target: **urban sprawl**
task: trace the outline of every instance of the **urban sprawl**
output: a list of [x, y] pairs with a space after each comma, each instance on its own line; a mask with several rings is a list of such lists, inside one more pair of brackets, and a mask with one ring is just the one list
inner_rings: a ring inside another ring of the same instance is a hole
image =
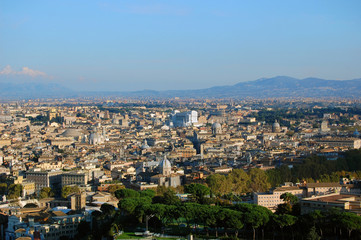
[[33, 100], [0, 102], [0, 207], [1, 239], [11, 240], [42, 239], [52, 240], [65, 239], [102, 239], [151, 238], [156, 239], [181, 238], [304, 239], [359, 239], [361, 234], [361, 137], [361, 102], [354, 100], [324, 100], [310, 99], [288, 100], [201, 100], [176, 98], [167, 100], [101, 99], [81, 99]]

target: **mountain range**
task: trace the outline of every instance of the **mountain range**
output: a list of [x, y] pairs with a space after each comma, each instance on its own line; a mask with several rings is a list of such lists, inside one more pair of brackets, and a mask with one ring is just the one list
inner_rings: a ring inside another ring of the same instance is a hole
[[146, 98], [172, 98], [176, 97], [187, 98], [234, 98], [238, 99], [249, 98], [307, 98], [330, 98], [334, 97], [343, 98], [360, 98], [361, 88], [361, 79], [347, 80], [328, 80], [317, 78], [310, 78], [300, 79], [284, 76], [279, 76], [271, 78], [264, 78], [253, 81], [242, 82], [229, 86], [217, 86], [209, 88], [192, 90], [168, 90], [164, 91], [148, 90], [123, 92], [119, 91], [84, 92], [74, 91], [55, 83], [28, 83], [24, 84], [14, 83], [0, 83], [0, 99], [8, 98], [12, 99], [19, 98], [46, 98], [69, 97], [89, 97], [93, 96], [106, 97], [123, 97]]

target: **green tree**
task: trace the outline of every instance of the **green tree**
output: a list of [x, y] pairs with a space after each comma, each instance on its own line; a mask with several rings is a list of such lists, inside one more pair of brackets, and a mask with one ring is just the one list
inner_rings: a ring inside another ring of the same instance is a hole
[[[284, 238], [283, 231], [284, 227], [288, 227], [294, 225], [296, 222], [297, 218], [294, 216], [287, 214], [282, 214], [278, 215], [276, 214], [272, 216], [275, 223], [279, 226], [282, 232], [282, 238]], [[291, 231], [292, 233], [293, 236], [293, 231]]]
[[186, 186], [185, 187], [185, 192], [188, 193], [192, 194], [192, 195], [195, 199], [196, 202], [200, 203], [204, 203], [205, 199], [205, 196], [210, 194], [210, 189], [207, 187], [201, 184], [194, 183]]
[[45, 187], [41, 189], [39, 193], [39, 197], [40, 199], [52, 197], [54, 196], [54, 194], [51, 188], [49, 187]]
[[104, 215], [109, 216], [113, 216], [115, 213], [115, 207], [112, 205], [105, 203], [106, 204], [102, 204], [100, 209], [103, 214]]
[[247, 174], [243, 169], [233, 169], [231, 173], [227, 176], [227, 186], [228, 184], [231, 188], [232, 193], [237, 194], [244, 193], [248, 191], [249, 189], [247, 185], [248, 182], [249, 184], [250, 178]]
[[77, 229], [77, 234], [75, 236], [76, 239], [82, 239], [86, 240], [90, 238], [89, 237], [91, 233], [91, 228], [89, 223], [85, 221], [81, 221], [78, 226]]
[[153, 198], [155, 196], [156, 192], [154, 190], [150, 189], [145, 189], [147, 190], [140, 191], [140, 197], [146, 197]]
[[243, 219], [245, 224], [251, 227], [253, 231], [253, 239], [255, 239], [256, 235], [256, 230], [261, 227], [262, 227], [262, 236], [263, 234], [263, 229], [265, 226], [269, 221], [271, 216], [272, 216], [272, 212], [268, 209], [264, 207], [256, 205], [244, 203], [240, 203], [242, 204], [237, 204], [233, 206], [234, 209], [243, 213], [244, 218]]
[[8, 189], [8, 199], [15, 199], [21, 196], [22, 194], [23, 188], [21, 184], [11, 184]]
[[144, 216], [149, 209], [151, 205], [151, 201], [153, 201], [148, 197], [140, 197], [136, 198], [132, 197], [127, 197], [129, 198], [124, 198], [118, 203], [118, 207], [127, 214], [137, 219], [138, 222], [142, 222]]
[[124, 187], [124, 185], [119, 184], [115, 184], [108, 187], [108, 192], [112, 194], [114, 197], [115, 195], [115, 191], [120, 190], [118, 189], [123, 189]]
[[314, 226], [312, 226], [308, 234], [307, 235], [306, 240], [319, 240], [322, 238], [317, 234], [316, 230], [316, 227]]
[[129, 198], [136, 198], [140, 197], [140, 193], [134, 190], [126, 188], [122, 189], [119, 189], [115, 191], [115, 195], [118, 199]]
[[225, 215], [225, 219], [224, 219], [226, 227], [233, 229], [235, 233], [235, 236], [237, 239], [239, 230], [243, 228], [244, 226], [243, 221], [242, 223], [243, 216], [241, 212], [230, 210], [224, 212]]
[[67, 186], [62, 187], [61, 194], [62, 198], [66, 199], [70, 194], [75, 193], [80, 193], [80, 191], [79, 187], [75, 185], [76, 186], [71, 186], [67, 185]]
[[0, 195], [5, 195], [7, 191], [7, 184], [5, 183], [0, 183]]
[[228, 194], [226, 193], [230, 192], [231, 188], [230, 183], [229, 185], [226, 176], [219, 174], [213, 174], [209, 176], [208, 176], [206, 180], [208, 186], [214, 194], [221, 195]]
[[180, 203], [181, 202], [179, 198], [176, 195], [175, 191], [171, 188], [167, 188], [167, 190], [163, 192], [164, 193], [160, 196], [156, 196], [152, 199], [153, 201], [153, 203], [160, 203], [168, 205], [176, 205]]
[[254, 192], [263, 192], [269, 190], [270, 186], [271, 186], [269, 182], [268, 181], [266, 173], [262, 170], [257, 168], [254, 168], [250, 170], [248, 174], [250, 179], [248, 183], [250, 189]]
[[340, 215], [339, 224], [340, 222], [341, 226], [348, 230], [348, 237], [351, 238], [351, 235], [352, 231], [361, 229], [361, 216], [359, 216], [353, 213], [349, 212], [342, 212]]

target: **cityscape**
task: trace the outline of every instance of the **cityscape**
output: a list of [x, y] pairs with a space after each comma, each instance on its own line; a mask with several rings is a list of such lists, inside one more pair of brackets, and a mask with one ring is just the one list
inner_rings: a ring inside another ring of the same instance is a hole
[[196, 239], [284, 239], [321, 240], [361, 239], [361, 31], [360, 1], [355, 1], [259, 1], [211, 1], [207, 2], [183, 1], [43, 1], [0, 2], [0, 240], [27, 240]]

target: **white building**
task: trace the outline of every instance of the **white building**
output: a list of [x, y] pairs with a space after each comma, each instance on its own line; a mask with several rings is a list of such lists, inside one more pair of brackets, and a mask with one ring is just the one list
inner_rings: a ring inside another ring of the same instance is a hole
[[174, 127], [186, 127], [191, 126], [194, 124], [198, 123], [198, 113], [195, 111], [180, 112], [176, 110], [171, 114], [170, 119], [171, 120], [170, 125]]

